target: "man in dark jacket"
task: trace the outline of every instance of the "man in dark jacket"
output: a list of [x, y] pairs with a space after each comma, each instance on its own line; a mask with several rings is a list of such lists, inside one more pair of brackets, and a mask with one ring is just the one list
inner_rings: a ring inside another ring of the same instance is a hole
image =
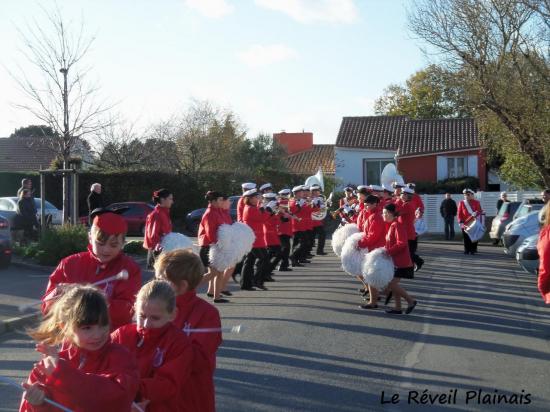
[[445, 228], [445, 236], [446, 240], [450, 240], [454, 239], [455, 234], [454, 227], [454, 220], [457, 213], [457, 206], [455, 201], [451, 197], [451, 193], [446, 193], [445, 198], [442, 202], [440, 208], [440, 213], [444, 220]]
[[[89, 217], [93, 210], [104, 207], [104, 202], [102, 194], [102, 187], [100, 183], [91, 184], [90, 193], [87, 198], [87, 202], [89, 213]], [[91, 226], [91, 221], [90, 224]]]

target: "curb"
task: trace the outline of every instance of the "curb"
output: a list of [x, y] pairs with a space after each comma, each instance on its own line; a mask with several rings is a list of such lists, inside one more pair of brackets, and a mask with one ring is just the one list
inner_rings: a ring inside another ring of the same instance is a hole
[[0, 321], [0, 336], [2, 334], [19, 330], [27, 326], [31, 325], [39, 320], [41, 316], [41, 312], [39, 312], [29, 314], [3, 320]]

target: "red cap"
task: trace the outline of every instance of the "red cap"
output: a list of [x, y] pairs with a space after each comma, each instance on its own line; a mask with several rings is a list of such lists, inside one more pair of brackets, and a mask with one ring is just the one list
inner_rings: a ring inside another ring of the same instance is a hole
[[127, 224], [124, 218], [118, 214], [108, 212], [96, 215], [93, 221], [93, 225], [97, 226], [101, 231], [110, 235], [126, 234], [128, 229]]

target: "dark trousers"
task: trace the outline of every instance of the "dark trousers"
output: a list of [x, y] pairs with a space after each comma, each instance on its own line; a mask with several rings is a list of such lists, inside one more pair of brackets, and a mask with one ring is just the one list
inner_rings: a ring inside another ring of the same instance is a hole
[[296, 261], [305, 260], [307, 253], [307, 232], [303, 231], [301, 232], [297, 232], [294, 234], [292, 250], [291, 260]]
[[255, 285], [263, 285], [265, 278], [268, 274], [267, 270], [268, 260], [268, 253], [266, 248], [253, 248], [245, 258], [242, 270], [240, 281], [241, 288], [249, 288]]
[[315, 230], [313, 229], [306, 231], [307, 247], [307, 253], [305, 254], [311, 254], [312, 250], [314, 246], [315, 240]]
[[268, 246], [268, 264], [267, 273], [270, 274], [273, 272], [276, 267], [281, 260], [282, 254], [282, 249], [281, 245], [270, 245], [272, 246]]
[[423, 263], [423, 259], [419, 257], [416, 253], [418, 246], [417, 239], [416, 237], [413, 239], [409, 239], [408, 242], [409, 250], [411, 259], [414, 263], [418, 265], [419, 263], [421, 264]]
[[280, 264], [280, 268], [285, 269], [289, 267], [289, 259], [291, 248], [290, 241], [291, 237], [287, 235], [280, 235], [279, 237], [281, 244]]
[[454, 224], [454, 216], [444, 216], [444, 224], [445, 238], [446, 240], [450, 240], [454, 239], [455, 235]]
[[462, 231], [463, 235], [464, 247], [464, 252], [467, 253], [476, 253], [477, 251], [478, 242], [472, 242], [470, 238], [467, 233], [463, 230]]
[[314, 235], [317, 239], [317, 246], [316, 251], [317, 249], [317, 254], [324, 253], [324, 249], [326, 238], [326, 233], [324, 227], [324, 225], [321, 225], [314, 228]]

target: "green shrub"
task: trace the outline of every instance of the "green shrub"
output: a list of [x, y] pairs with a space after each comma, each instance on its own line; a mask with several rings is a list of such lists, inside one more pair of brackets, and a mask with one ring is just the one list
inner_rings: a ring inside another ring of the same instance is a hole
[[479, 188], [479, 179], [475, 177], [463, 177], [461, 178], [455, 178], [443, 180], [436, 183], [430, 182], [415, 182], [416, 186], [416, 192], [420, 194], [441, 194], [449, 192], [454, 194], [461, 193], [463, 189], [468, 188], [475, 190]]
[[147, 254], [147, 250], [143, 248], [143, 241], [135, 240], [134, 241], [130, 241], [125, 244], [124, 249], [124, 253], [129, 254], [139, 255], [143, 255]]
[[38, 244], [37, 250], [35, 257], [40, 264], [45, 265], [57, 265], [60, 260], [72, 254], [81, 252], [86, 250], [88, 243], [88, 233], [86, 227], [82, 225], [64, 225], [46, 231], [43, 235]]
[[13, 247], [13, 251], [16, 255], [24, 257], [35, 257], [39, 250], [38, 245], [38, 243], [32, 243], [30, 244], [25, 246], [15, 245]]

